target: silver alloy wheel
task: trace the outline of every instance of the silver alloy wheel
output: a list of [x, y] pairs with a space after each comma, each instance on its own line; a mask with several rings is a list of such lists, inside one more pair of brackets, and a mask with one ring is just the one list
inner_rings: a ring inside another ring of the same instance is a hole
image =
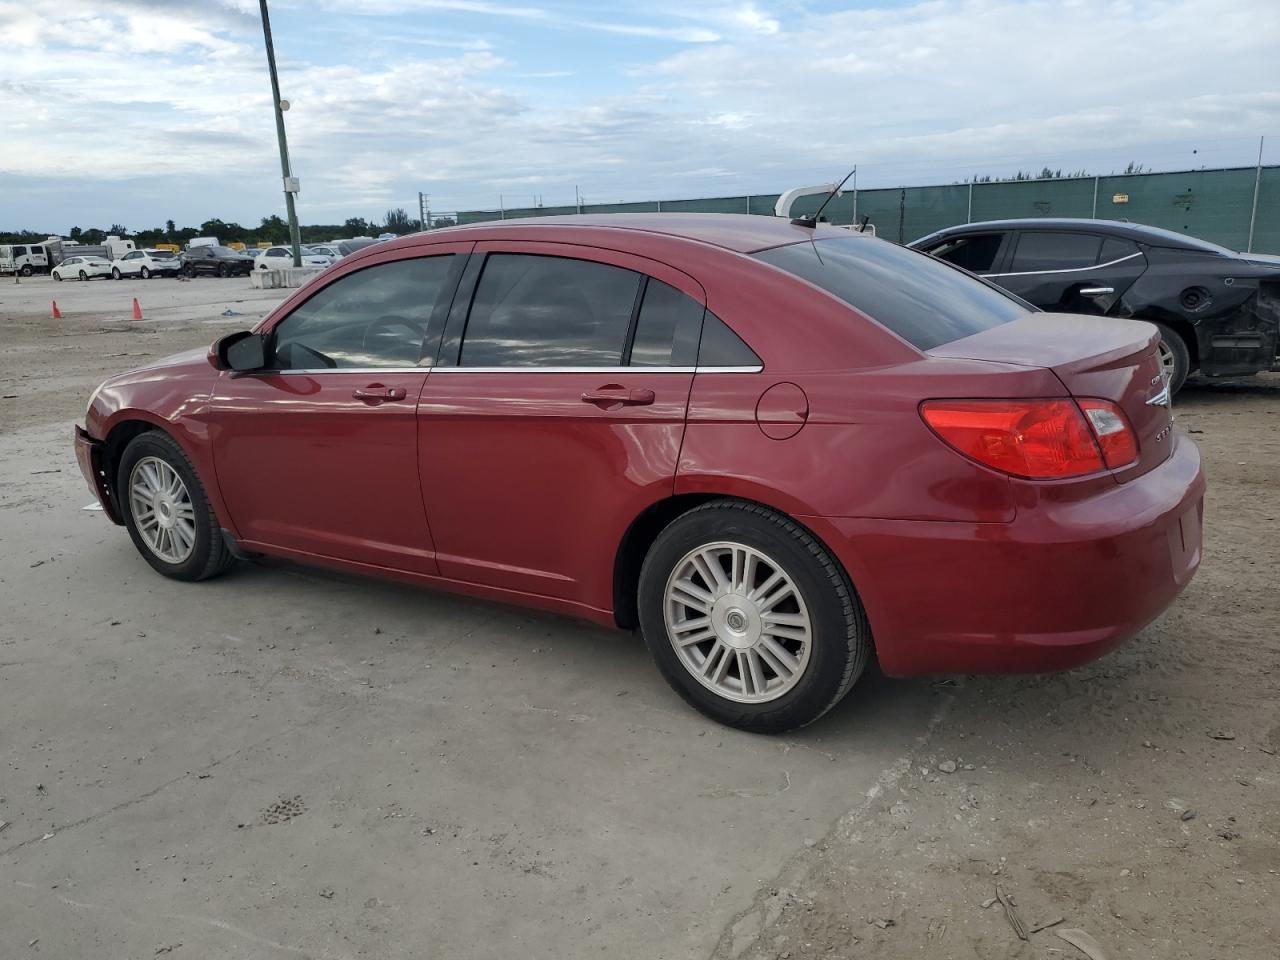
[[1176, 375], [1177, 367], [1177, 359], [1175, 354], [1162, 337], [1158, 343], [1158, 354], [1162, 372], [1165, 376], [1167, 382], [1171, 382]]
[[196, 543], [195, 511], [189, 492], [181, 477], [168, 462], [155, 457], [144, 457], [132, 468], [128, 484], [131, 512], [141, 537], [153, 554], [167, 563], [180, 564], [191, 555]]
[[760, 703], [775, 700], [790, 691], [803, 678], [812, 647], [812, 622], [799, 588], [778, 562], [754, 547], [728, 541], [707, 544], [690, 551], [676, 564], [667, 582], [664, 597], [664, 617], [669, 639], [681, 663], [698, 682], [720, 696], [737, 702]]

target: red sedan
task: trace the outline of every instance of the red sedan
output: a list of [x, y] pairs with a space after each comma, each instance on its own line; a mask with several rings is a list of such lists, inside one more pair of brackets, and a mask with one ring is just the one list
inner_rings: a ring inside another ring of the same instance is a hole
[[1159, 615], [1191, 579], [1199, 563], [1204, 485], [1197, 446], [1174, 426], [1150, 324], [1042, 313], [947, 263], [868, 236], [763, 217], [685, 214], [553, 218], [449, 229], [369, 247], [310, 281], [252, 330], [109, 380], [95, 392], [75, 444], [85, 474], [111, 520], [126, 526], [141, 555], [161, 574], [186, 581], [213, 577], [243, 555], [266, 554], [410, 581], [640, 629], [661, 671], [686, 701], [717, 720], [756, 731], [780, 731], [814, 721], [846, 695], [873, 654], [888, 675], [1064, 669], [1101, 655]]

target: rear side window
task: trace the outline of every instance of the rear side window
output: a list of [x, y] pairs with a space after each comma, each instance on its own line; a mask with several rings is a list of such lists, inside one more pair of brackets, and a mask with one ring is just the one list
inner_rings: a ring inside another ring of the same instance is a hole
[[459, 363], [463, 367], [584, 367], [621, 365], [642, 278], [637, 272], [601, 263], [557, 257], [519, 254], [490, 254], [486, 259], [467, 320]]
[[1005, 236], [1002, 232], [958, 237], [947, 240], [927, 251], [934, 256], [976, 273], [990, 272], [994, 268], [995, 260]]
[[923, 351], [1023, 317], [1029, 312], [1023, 304], [990, 285], [925, 254], [881, 240], [850, 236], [794, 244], [762, 251], [755, 256], [829, 292]]
[[693, 366], [697, 361], [699, 336], [704, 309], [702, 305], [673, 287], [653, 278], [647, 278], [629, 357], [629, 364], [633, 366]]
[[1090, 267], [1096, 264], [1101, 244], [1101, 236], [1075, 233], [1035, 232], [1023, 232], [1019, 238], [1010, 270], [1014, 272], [1033, 272]]
[[756, 367], [761, 365], [761, 360], [749, 346], [721, 320], [709, 311], [705, 312], [701, 339], [698, 355], [698, 367]]
[[413, 367], [420, 364], [426, 327], [438, 299], [453, 288], [446, 284], [454, 258], [449, 254], [378, 264], [342, 277], [317, 292], [274, 328], [275, 369], [307, 369], [381, 367]]
[[1131, 241], [1117, 238], [1107, 238], [1103, 240], [1098, 260], [1099, 264], [1108, 264], [1131, 256], [1140, 252], [1137, 244]]

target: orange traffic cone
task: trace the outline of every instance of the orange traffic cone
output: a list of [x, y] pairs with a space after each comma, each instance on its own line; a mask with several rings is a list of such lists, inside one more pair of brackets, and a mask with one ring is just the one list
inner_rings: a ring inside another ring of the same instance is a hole
[[57, 305], [56, 300], [52, 302], [52, 310], [51, 319], [62, 319], [63, 316]]
[[139, 321], [144, 319], [141, 307], [137, 298], [133, 298], [132, 316], [132, 320]]

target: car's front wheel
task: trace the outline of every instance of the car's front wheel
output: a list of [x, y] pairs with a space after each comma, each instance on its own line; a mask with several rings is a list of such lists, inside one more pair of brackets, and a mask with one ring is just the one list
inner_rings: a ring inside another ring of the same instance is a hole
[[697, 507], [676, 520], [661, 533], [646, 556], [641, 572], [638, 601], [644, 640], [665, 678], [689, 704], [719, 722], [755, 732], [776, 733], [813, 723], [841, 700], [864, 669], [872, 647], [870, 629], [858, 597], [838, 563], [810, 533], [790, 519], [762, 506], [724, 499]]
[[64, 279], [59, 272], [55, 270], [52, 273], [54, 280], [60, 282]]
[[235, 561], [222, 538], [218, 522], [194, 468], [180, 446], [168, 435], [158, 431], [149, 431], [134, 438], [124, 450], [117, 474], [117, 487], [126, 525], [137, 549], [151, 566], [165, 576], [180, 580], [195, 581], [218, 575]]
[[141, 279], [147, 280], [152, 276], [151, 272], [147, 266], [143, 266], [140, 271], [140, 275]]
[[1191, 363], [1190, 352], [1185, 341], [1176, 331], [1162, 323], [1152, 321], [1159, 331], [1160, 337], [1158, 349], [1162, 372], [1168, 382], [1171, 394], [1176, 394], [1182, 387], [1191, 371]]
[[111, 272], [111, 278], [115, 280], [121, 280], [123, 275], [119, 268], [113, 268]]
[[89, 278], [87, 272], [83, 270], [80, 270], [78, 276], [79, 280], [83, 281], [87, 281]]

